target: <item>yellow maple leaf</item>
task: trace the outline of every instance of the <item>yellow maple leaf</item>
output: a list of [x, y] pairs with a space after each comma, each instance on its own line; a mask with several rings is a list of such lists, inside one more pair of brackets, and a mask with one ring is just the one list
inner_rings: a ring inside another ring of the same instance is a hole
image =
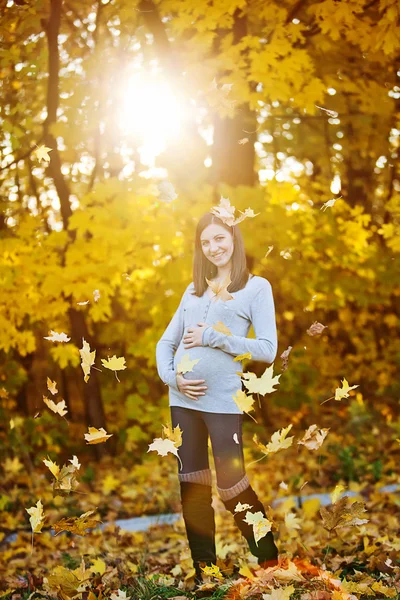
[[238, 573], [244, 577], [250, 580], [253, 580], [253, 582], [256, 578], [257, 577], [253, 574], [248, 566], [249, 565], [244, 565], [239, 569]]
[[52, 149], [42, 144], [32, 152], [32, 155], [36, 157], [39, 162], [43, 160], [51, 161], [48, 152], [52, 151]]
[[53, 382], [48, 376], [47, 378], [47, 387], [50, 392], [54, 395], [58, 393], [56, 381]]
[[209, 566], [201, 567], [201, 568], [204, 573], [209, 576], [216, 577], [222, 580], [223, 576], [218, 566], [213, 563]]
[[116, 379], [117, 379], [119, 383], [120, 381], [117, 376], [116, 371], [119, 370], [124, 370], [128, 367], [125, 366], [125, 358], [123, 357], [118, 357], [117, 359], [116, 355], [113, 355], [112, 357], [107, 360], [103, 359], [101, 359], [103, 366], [115, 372]]
[[44, 464], [48, 467], [52, 474], [57, 478], [60, 471], [60, 467], [48, 457], [48, 459], [43, 459]]
[[331, 501], [333, 505], [337, 500], [341, 493], [345, 490], [345, 486], [344, 486], [341, 484], [337, 484], [331, 494]]
[[219, 299], [223, 301], [227, 301], [233, 299], [233, 296], [227, 291], [227, 287], [230, 285], [231, 281], [229, 273], [225, 277], [222, 282], [215, 282], [211, 281], [206, 278], [206, 282], [207, 282], [210, 288], [215, 295], [213, 298], [214, 302]]
[[212, 328], [216, 331], [224, 334], [230, 336], [232, 335], [232, 333], [228, 327], [221, 321], [217, 321], [213, 326], [212, 324]]
[[292, 444], [293, 436], [289, 438], [285, 439], [288, 433], [292, 427], [291, 423], [287, 428], [283, 428], [279, 431], [274, 432], [271, 437], [271, 441], [266, 445], [263, 444], [258, 441], [258, 437], [255, 432], [252, 439], [259, 449], [266, 455], [278, 452], [280, 450], [290, 447]]
[[87, 530], [92, 528], [96, 528], [99, 523], [103, 522], [92, 516], [95, 512], [94, 510], [91, 510], [85, 513], [84, 513], [78, 517], [73, 517], [63, 518], [54, 524], [52, 527], [56, 533], [55, 535], [63, 531], [68, 531], [77, 535], [82, 536], [86, 535], [88, 533]]
[[301, 520], [295, 513], [291, 512], [285, 514], [285, 524], [288, 529], [301, 529]]
[[183, 374], [187, 372], [192, 372], [193, 370], [194, 365], [198, 363], [201, 359], [197, 359], [191, 360], [188, 352], [182, 356], [182, 357], [178, 365], [177, 366], [177, 373], [179, 373]]
[[163, 425], [163, 435], [168, 439], [172, 441], [177, 448], [181, 446], [182, 444], [182, 431], [179, 426], [179, 423], [172, 431], [172, 429], [170, 425]]
[[105, 574], [106, 568], [106, 563], [101, 559], [99, 558], [95, 558], [91, 563], [91, 565], [88, 570], [94, 573], [98, 573], [101, 575]]
[[52, 330], [49, 331], [51, 335], [43, 338], [44, 339], [51, 341], [68, 342], [71, 338], [67, 336], [64, 332], [58, 333]]
[[249, 352], [248, 352], [241, 355], [237, 355], [233, 360], [233, 362], [237, 361], [241, 361], [247, 359], [251, 360], [252, 356], [253, 355]]
[[281, 375], [273, 376], [273, 370], [274, 364], [272, 364], [266, 369], [259, 379], [255, 374], [251, 372], [247, 372], [242, 374], [242, 378], [244, 379], [243, 383], [250, 393], [258, 393], [262, 395], [276, 391], [277, 390], [273, 387], [278, 384], [278, 381]]
[[336, 401], [340, 401], [344, 398], [348, 398], [349, 397], [348, 392], [353, 389], [354, 389], [360, 386], [358, 385], [350, 386], [345, 378], [343, 378], [342, 383], [342, 388], [336, 388], [335, 391], [335, 396], [330, 397], [319, 404], [321, 405], [330, 400], [334, 398]]
[[244, 503], [238, 502], [235, 507], [234, 512], [240, 512], [244, 510], [248, 510], [252, 508], [254, 506], [247, 504], [249, 503]]
[[314, 424], [309, 426], [302, 439], [297, 442], [298, 444], [302, 444], [306, 446], [310, 450], [314, 450], [319, 449], [328, 433], [330, 428], [325, 428], [318, 430], [317, 426], [318, 425]]
[[168, 452], [174, 454], [179, 460], [181, 464], [181, 469], [183, 466], [181, 460], [178, 453], [178, 450], [174, 443], [169, 439], [155, 438], [151, 444], [150, 444], [147, 452], [155, 450], [161, 456], [166, 456]]
[[7, 457], [3, 463], [3, 467], [6, 473], [9, 474], [15, 475], [17, 473], [22, 469], [24, 465], [23, 464], [17, 456], [12, 459], [8, 457]]
[[96, 350], [91, 352], [89, 343], [82, 338], [83, 344], [82, 349], [79, 349], [80, 354], [82, 359], [81, 366], [84, 373], [84, 380], [86, 384], [89, 379], [90, 375], [90, 367], [94, 364], [95, 358]]
[[264, 517], [263, 513], [260, 511], [253, 513], [251, 511], [247, 511], [243, 520], [247, 523], [253, 525], [253, 532], [256, 544], [258, 544], [258, 541], [267, 534], [271, 530], [272, 524], [268, 519]]
[[[254, 410], [254, 399], [252, 395], [247, 395], [244, 391], [239, 389], [232, 397], [240, 410], [241, 410], [247, 414], [249, 414], [249, 411]], [[252, 415], [248, 415], [256, 422], [257, 422]]]
[[68, 411], [66, 408], [65, 400], [61, 399], [56, 405], [53, 400], [49, 399], [45, 396], [43, 396], [43, 400], [48, 407], [55, 413], [60, 415], [64, 417], [64, 416]]
[[40, 499], [37, 502], [36, 506], [24, 509], [31, 515], [29, 519], [33, 533], [41, 533], [41, 530], [44, 524], [45, 517], [43, 513], [43, 506]]
[[84, 434], [85, 439], [88, 444], [96, 444], [104, 442], [110, 437], [114, 434], [107, 434], [104, 428], [97, 429], [94, 427], [89, 426], [89, 433]]

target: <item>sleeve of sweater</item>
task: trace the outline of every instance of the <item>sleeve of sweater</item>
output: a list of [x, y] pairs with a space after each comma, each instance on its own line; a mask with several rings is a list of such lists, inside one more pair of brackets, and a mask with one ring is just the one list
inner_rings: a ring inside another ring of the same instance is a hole
[[266, 280], [262, 287], [255, 295], [250, 306], [250, 315], [256, 338], [252, 339], [246, 337], [234, 335], [228, 335], [216, 331], [210, 326], [204, 330], [203, 335], [202, 342], [204, 346], [209, 346], [213, 348], [219, 348], [224, 351], [235, 356], [250, 352], [253, 360], [269, 363], [274, 362], [277, 352], [277, 333], [275, 317], [275, 311], [272, 287], [268, 280]]
[[174, 369], [174, 355], [183, 335], [184, 329], [183, 310], [185, 303], [188, 288], [186, 288], [179, 305], [175, 313], [156, 346], [156, 362], [158, 374], [161, 380], [167, 385], [172, 387], [179, 392], [176, 382], [176, 373]]

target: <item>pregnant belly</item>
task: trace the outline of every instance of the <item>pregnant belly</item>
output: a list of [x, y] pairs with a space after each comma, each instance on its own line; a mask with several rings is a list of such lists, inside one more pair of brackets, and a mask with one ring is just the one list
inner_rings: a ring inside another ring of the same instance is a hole
[[197, 346], [190, 348], [184, 348], [183, 338], [178, 347], [174, 357], [174, 369], [178, 372], [178, 366], [182, 358], [185, 354], [189, 354], [190, 360], [201, 359], [193, 366], [192, 370], [183, 374], [184, 378], [190, 380], [204, 379], [208, 389], [205, 390], [206, 396], [216, 394], [231, 395], [242, 389], [241, 377], [235, 372], [242, 372], [242, 367], [240, 362], [233, 362], [234, 356], [227, 353], [217, 348], [212, 348], [208, 346]]

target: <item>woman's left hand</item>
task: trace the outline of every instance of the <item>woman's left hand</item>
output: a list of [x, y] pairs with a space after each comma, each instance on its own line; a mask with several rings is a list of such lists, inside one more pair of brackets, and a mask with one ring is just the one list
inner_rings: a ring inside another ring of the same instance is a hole
[[188, 327], [187, 332], [183, 337], [184, 347], [186, 349], [197, 346], [202, 346], [202, 337], [204, 329], [210, 326], [209, 324], [202, 322], [197, 323], [198, 327]]

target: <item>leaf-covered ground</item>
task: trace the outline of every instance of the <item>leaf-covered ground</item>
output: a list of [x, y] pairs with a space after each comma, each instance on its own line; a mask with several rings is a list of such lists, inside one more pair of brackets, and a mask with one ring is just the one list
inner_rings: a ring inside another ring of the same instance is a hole
[[[322, 446], [316, 452], [295, 444], [248, 467], [247, 471], [252, 485], [265, 505], [280, 552], [281, 562], [276, 568], [265, 570], [259, 568], [236, 527], [232, 515], [226, 511], [214, 488], [217, 534], [217, 563], [223, 579], [210, 576], [198, 594], [221, 596], [271, 598], [333, 599], [400, 598], [400, 493], [380, 493], [376, 488], [398, 482], [399, 448], [396, 432], [382, 419], [361, 418], [354, 406], [325, 409], [322, 422], [330, 431]], [[189, 594], [194, 584], [194, 575], [182, 517], [175, 524], [154, 526], [145, 532], [125, 532], [111, 523], [103, 529], [89, 529], [83, 537], [69, 533], [50, 534], [50, 528], [63, 517], [77, 516], [92, 510], [103, 523], [124, 517], [181, 511], [175, 456], [160, 457], [155, 453], [148, 456], [143, 464], [130, 467], [125, 457], [106, 458], [97, 464], [87, 462], [80, 476], [78, 489], [64, 497], [52, 495], [52, 474], [43, 464], [35, 464], [31, 475], [18, 466], [18, 457], [8, 457], [3, 465], [5, 474], [1, 486], [1, 597], [22, 600], [35, 593], [51, 597], [95, 599], [132, 597], [137, 598], [170, 597]], [[337, 484], [359, 495], [345, 499], [344, 524], [356, 501], [365, 509], [361, 520], [367, 519], [367, 523], [337, 526], [339, 501], [325, 507], [328, 513], [321, 514], [319, 499], [305, 499], [300, 509], [293, 500], [286, 500], [272, 508], [272, 500], [293, 494], [304, 497], [315, 492], [332, 492]], [[280, 407], [275, 409], [285, 427], [291, 421], [294, 425], [291, 432], [299, 438], [313, 421], [307, 410], [294, 414]], [[35, 505], [38, 499], [42, 501], [45, 520], [43, 531], [32, 535], [26, 508]], [[262, 456], [252, 440], [255, 425], [245, 423], [244, 440], [246, 465]], [[15, 542], [5, 541], [6, 535], [12, 530], [20, 530]], [[263, 428], [257, 430], [260, 441], [267, 442]]]

